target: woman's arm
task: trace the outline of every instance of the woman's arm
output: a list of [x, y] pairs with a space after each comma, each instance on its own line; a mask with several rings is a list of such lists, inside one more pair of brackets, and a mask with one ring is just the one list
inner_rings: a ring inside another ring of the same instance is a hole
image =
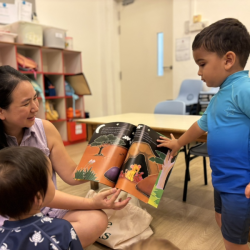
[[[46, 204], [46, 206], [63, 209], [76, 210], [102, 209], [120, 209], [126, 206], [130, 199], [130, 197], [122, 201], [115, 202], [121, 191], [114, 188], [104, 192], [100, 193], [96, 195], [92, 198], [85, 198], [68, 194], [60, 191], [56, 190], [55, 196], [53, 200], [50, 204]], [[43, 123], [47, 139], [48, 146], [51, 152], [50, 157], [52, 164], [53, 168], [60, 177], [67, 183], [71, 185], [76, 185], [87, 181], [78, 181], [74, 180], [74, 173], [77, 166], [75, 162], [71, 159], [66, 150], [64, 146], [60, 135], [56, 128], [49, 121], [43, 120]]]
[[52, 165], [52, 166], [56, 173], [60, 176], [63, 181], [70, 185], [77, 185], [85, 182], [87, 181], [77, 181], [74, 179], [75, 175], [75, 170], [77, 166], [77, 165], [71, 158], [68, 154], [63, 144], [63, 142], [59, 133], [52, 123], [46, 120], [43, 120], [43, 124], [47, 140], [48, 147], [50, 151], [50, 158]]
[[131, 198], [130, 197], [120, 201], [115, 202], [120, 193], [121, 190], [118, 190], [114, 188], [107, 191], [100, 193], [96, 194], [93, 198], [85, 198], [68, 194], [60, 191], [58, 190], [55, 191], [55, 195], [53, 200], [48, 204], [42, 204], [45, 206], [62, 209], [75, 210], [82, 210], [103, 209], [113, 209], [117, 210], [121, 209], [126, 206], [129, 201]]

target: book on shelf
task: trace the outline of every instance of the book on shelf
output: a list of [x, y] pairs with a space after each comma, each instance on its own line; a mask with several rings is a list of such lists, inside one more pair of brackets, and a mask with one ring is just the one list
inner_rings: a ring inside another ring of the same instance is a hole
[[90, 140], [78, 166], [75, 173], [75, 178], [81, 180], [88, 180], [102, 183], [108, 186], [120, 189], [136, 197], [140, 200], [157, 208], [177, 157], [170, 158], [170, 149], [163, 147], [157, 147], [158, 144], [157, 139], [162, 135], [145, 125], [141, 124], [137, 126], [128, 123], [120, 122], [113, 122], [98, 126]]

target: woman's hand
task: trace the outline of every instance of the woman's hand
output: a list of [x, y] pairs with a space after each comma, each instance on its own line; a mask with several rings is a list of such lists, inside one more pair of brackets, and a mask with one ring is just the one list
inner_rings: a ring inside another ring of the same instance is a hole
[[159, 147], [166, 147], [171, 149], [171, 153], [170, 157], [173, 158], [177, 153], [182, 146], [183, 145], [180, 145], [178, 141], [173, 135], [172, 133], [171, 135], [171, 139], [168, 139], [170, 138], [160, 136], [160, 137], [161, 138], [156, 141], [160, 143], [160, 144], [156, 146]]
[[121, 190], [114, 188], [111, 189], [97, 194], [92, 198], [93, 210], [94, 208], [99, 209], [110, 209], [119, 210], [125, 207], [128, 203], [131, 198], [129, 197], [122, 201], [120, 198], [120, 200], [116, 202], [116, 200], [118, 197], [121, 191]]

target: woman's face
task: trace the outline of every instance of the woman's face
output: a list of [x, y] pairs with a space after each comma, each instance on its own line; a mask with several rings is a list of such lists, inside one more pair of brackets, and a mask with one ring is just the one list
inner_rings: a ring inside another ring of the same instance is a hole
[[39, 109], [39, 104], [36, 93], [31, 83], [27, 81], [21, 81], [16, 87], [13, 91], [11, 95], [12, 102], [7, 109], [0, 109], [0, 118], [3, 122], [7, 130], [11, 130], [13, 127], [16, 131], [17, 128], [31, 127], [34, 124], [36, 115]]

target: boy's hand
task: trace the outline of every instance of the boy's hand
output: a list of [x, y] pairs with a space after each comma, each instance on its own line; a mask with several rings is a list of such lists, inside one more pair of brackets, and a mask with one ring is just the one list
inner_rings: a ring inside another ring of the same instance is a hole
[[250, 196], [250, 183], [246, 186], [245, 190], [245, 194], [246, 198], [248, 198], [249, 200]]
[[174, 134], [169, 134], [171, 135], [171, 139], [164, 137], [160, 136], [160, 137], [161, 138], [156, 141], [160, 143], [160, 144], [156, 146], [159, 147], [166, 147], [171, 149], [171, 153], [170, 157], [173, 158], [182, 146], [183, 145], [180, 145], [178, 141], [173, 135]]

